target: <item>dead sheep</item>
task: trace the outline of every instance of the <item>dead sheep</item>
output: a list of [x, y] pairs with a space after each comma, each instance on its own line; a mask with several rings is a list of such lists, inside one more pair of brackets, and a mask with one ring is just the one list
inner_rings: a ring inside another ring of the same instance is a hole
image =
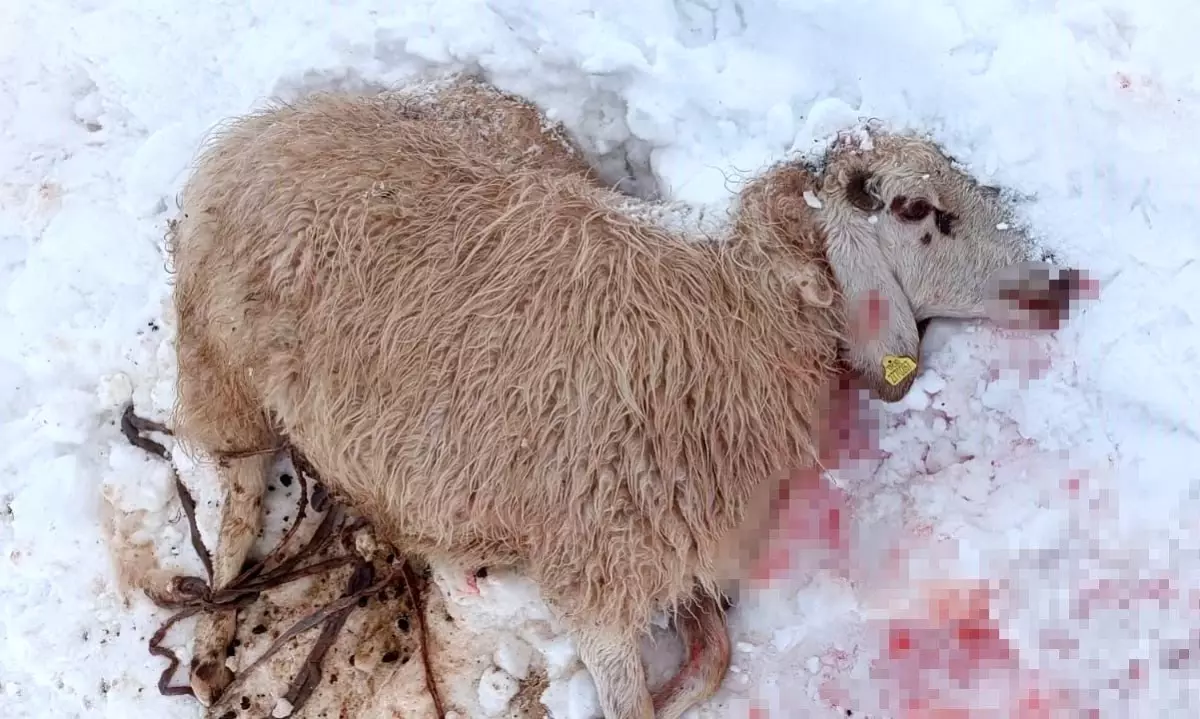
[[[1026, 258], [1026, 242], [1005, 224], [1005, 207], [926, 140], [885, 133], [834, 148], [821, 175], [797, 161], [779, 163], [743, 187], [725, 232], [715, 235], [661, 220], [661, 206], [614, 192], [595, 178], [580, 150], [532, 105], [468, 78], [374, 95], [317, 94], [230, 121], [204, 149], [182, 195], [182, 213], [169, 239], [177, 317], [178, 395], [175, 430], [186, 446], [225, 460], [219, 470], [226, 497], [213, 564], [217, 588], [234, 579], [257, 532], [270, 455], [245, 453], [289, 441], [306, 456], [336, 494], [372, 521], [378, 534], [405, 550], [463, 564], [522, 567], [565, 621], [592, 676], [606, 718], [676, 717], [717, 690], [730, 662], [722, 593], [746, 569], [739, 543], [751, 515], [787, 471], [813, 466], [828, 381], [848, 364], [885, 401], [904, 397], [917, 373], [920, 321], [935, 317], [983, 318], [998, 275]], [[203, 702], [211, 703], [233, 677], [224, 663], [235, 620], [230, 612], [199, 625], [190, 681]], [[670, 611], [690, 656], [675, 678], [651, 694], [639, 652], [639, 640], [657, 611]], [[881, 325], [871, 337], [860, 333], [849, 309], [865, 298], [886, 299]], [[1052, 305], [1021, 303], [1024, 312], [1063, 312], [1066, 295], [1042, 292]]]

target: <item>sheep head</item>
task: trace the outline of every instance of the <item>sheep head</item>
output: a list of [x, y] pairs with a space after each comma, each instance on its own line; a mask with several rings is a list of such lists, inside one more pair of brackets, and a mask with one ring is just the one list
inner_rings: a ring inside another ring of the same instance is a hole
[[[881, 399], [896, 402], [908, 392], [918, 372], [920, 337], [918, 323], [932, 318], [995, 319], [1015, 327], [1055, 328], [1086, 282], [1078, 272], [1069, 272], [1064, 280], [1048, 280], [1046, 270], [1026, 262], [1030, 246], [1025, 237], [1008, 224], [1008, 212], [996, 189], [982, 186], [957, 168], [932, 142], [912, 137], [876, 134], [869, 149], [841, 143], [829, 155], [821, 189], [818, 221], [825, 234], [829, 264], [847, 302], [851, 324], [846, 359]], [[866, 307], [878, 308], [869, 331], [853, 319]], [[1033, 270], [1044, 276], [1041, 282], [1028, 282]]]

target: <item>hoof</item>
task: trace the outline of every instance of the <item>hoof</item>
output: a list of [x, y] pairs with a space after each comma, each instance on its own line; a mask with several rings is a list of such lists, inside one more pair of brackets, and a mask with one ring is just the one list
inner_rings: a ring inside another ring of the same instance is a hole
[[193, 665], [190, 675], [190, 685], [196, 697], [204, 707], [210, 707], [215, 703], [233, 680], [234, 676], [232, 671], [222, 662], [214, 659], [210, 659]]

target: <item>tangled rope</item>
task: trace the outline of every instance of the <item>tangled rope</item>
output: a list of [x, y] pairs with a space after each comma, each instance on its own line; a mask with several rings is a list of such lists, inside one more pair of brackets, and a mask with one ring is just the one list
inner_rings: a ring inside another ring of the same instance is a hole
[[[296, 517], [280, 542], [267, 554], [218, 591], [212, 588], [212, 557], [202, 542], [196, 520], [194, 499], [181, 480], [165, 446], [143, 435], [152, 432], [173, 435], [167, 427], [136, 415], [130, 403], [121, 416], [121, 432], [131, 444], [167, 462], [188, 523], [192, 547], [203, 564], [208, 580], [190, 576], [175, 577], [165, 591], [145, 590], [148, 597], [159, 607], [175, 611], [148, 641], [149, 653], [169, 661], [157, 682], [160, 693], [167, 696], [195, 696], [191, 686], [170, 684], [180, 664], [179, 656], [161, 645], [173, 625], [196, 614], [238, 610], [254, 603], [263, 592], [306, 577], [318, 575], [349, 565], [354, 567], [340, 598], [306, 616], [280, 635], [263, 654], [241, 672], [223, 692], [230, 695], [255, 670], [293, 638], [321, 625], [321, 632], [283, 698], [292, 708], [292, 714], [301, 708], [320, 684], [324, 659], [357, 604], [394, 584], [403, 583], [417, 620], [426, 687], [439, 719], [446, 714], [432, 673], [420, 582], [407, 559], [398, 558], [377, 581], [372, 563], [352, 553], [300, 566], [306, 559], [319, 555], [338, 536], [343, 547], [351, 545], [353, 534], [367, 525], [366, 519], [347, 520], [344, 511], [331, 500], [313, 467], [294, 446], [281, 446], [252, 454], [271, 453], [288, 449], [299, 482], [300, 494]], [[313, 510], [326, 513], [315, 531], [289, 558], [284, 551], [296, 536], [310, 503]], [[309, 481], [314, 485], [310, 501]]]

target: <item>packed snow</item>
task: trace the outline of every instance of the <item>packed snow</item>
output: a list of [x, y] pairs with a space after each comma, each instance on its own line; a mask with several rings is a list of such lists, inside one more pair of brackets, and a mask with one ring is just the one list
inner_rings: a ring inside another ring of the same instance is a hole
[[[632, 189], [706, 207], [729, 199], [733, 179], [869, 118], [930, 134], [979, 179], [1011, 190], [1025, 224], [1060, 263], [1084, 269], [1101, 283], [1101, 298], [1052, 335], [1024, 336], [981, 325], [935, 323], [926, 337], [924, 373], [904, 403], [877, 407], [881, 456], [833, 478], [851, 508], [840, 562], [816, 565], [813, 553], [798, 552], [790, 573], [742, 597], [732, 616], [733, 666], [719, 694], [696, 717], [935, 716], [1028, 716], [1193, 716], [1200, 698], [1200, 391], [1200, 227], [1199, 178], [1200, 77], [1195, 60], [1200, 4], [1157, 0], [466, 0], [235, 2], [44, 0], [0, 3], [0, 486], [0, 717], [199, 717], [202, 709], [188, 697], [162, 697], [154, 687], [164, 663], [148, 655], [144, 642], [166, 615], [122, 580], [123, 564], [152, 558], [175, 571], [196, 572], [167, 468], [128, 445], [117, 428], [121, 408], [132, 399], [141, 414], [166, 419], [173, 400], [172, 316], [162, 238], [194, 151], [214, 122], [314, 88], [384, 86], [433, 71], [480, 67], [497, 85], [530, 98], [563, 122], [613, 171], [632, 175]], [[521, 629], [546, 615], [533, 587], [498, 574], [479, 581], [479, 594], [445, 590], [473, 631], [494, 633], [496, 650], [453, 681], [460, 718], [503, 714], [534, 665], [547, 673], [540, 704], [556, 719], [599, 717], [594, 688], [568, 640]], [[664, 639], [646, 644], [654, 679], [669, 671], [679, 653]], [[216, 487], [196, 486], [209, 541], [216, 517]], [[191, 641], [186, 623], [171, 642], [181, 650]]]

